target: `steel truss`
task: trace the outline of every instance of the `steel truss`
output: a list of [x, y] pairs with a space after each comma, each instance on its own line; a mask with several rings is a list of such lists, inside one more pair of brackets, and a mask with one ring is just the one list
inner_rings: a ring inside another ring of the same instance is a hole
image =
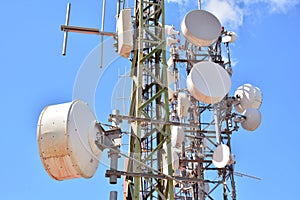
[[[136, 0], [134, 14], [134, 40], [135, 47], [132, 61], [131, 76], [133, 81], [130, 112], [128, 116], [110, 116], [130, 121], [131, 128], [128, 165], [124, 172], [119, 171], [114, 173], [125, 176], [125, 182], [126, 188], [125, 199], [200, 199], [198, 200], [221, 198], [214, 193], [218, 188], [222, 188], [224, 200], [236, 200], [236, 193], [234, 175], [234, 158], [226, 167], [219, 169], [212, 166], [212, 156], [217, 145], [221, 143], [226, 144], [231, 150], [231, 134], [238, 129], [239, 116], [231, 112], [235, 98], [227, 96], [220, 102], [214, 105], [204, 104], [191, 97], [192, 104], [186, 122], [180, 121], [172, 118], [168, 93], [165, 41], [164, 22], [164, 1], [154, 0]], [[209, 60], [219, 64], [224, 67], [231, 76], [232, 74], [230, 59], [229, 43], [222, 47], [221, 36], [213, 46], [204, 48], [194, 46], [186, 42], [184, 50], [186, 56], [173, 55], [173, 73], [180, 73], [180, 65], [185, 64], [185, 69], [188, 75], [193, 65], [198, 62]], [[170, 125], [185, 127], [187, 142], [182, 144], [182, 150], [178, 153], [180, 166], [180, 174], [176, 174], [172, 166], [172, 152], [170, 142]], [[221, 54], [224, 48], [227, 53], [225, 62]], [[167, 159], [167, 170], [163, 169], [163, 159]], [[178, 84], [175, 83], [175, 91], [179, 91]], [[178, 48], [174, 46], [170, 48]]]
[[[133, 90], [131, 100], [130, 116], [146, 119], [142, 121], [137, 120], [131, 123], [131, 132], [129, 152], [130, 156], [135, 160], [129, 160], [127, 170], [129, 172], [149, 173], [162, 174], [163, 170], [162, 157], [162, 148], [164, 144], [170, 142], [170, 127], [166, 124], [147, 123], [147, 119], [169, 121], [168, 118], [169, 111], [168, 106], [168, 92], [166, 76], [166, 58], [164, 32], [164, 0], [136, 0], [134, 14], [134, 40], [135, 48], [132, 63], [131, 76], [133, 80]], [[170, 199], [174, 198], [173, 180], [155, 177], [137, 176], [127, 175], [126, 180], [128, 185], [126, 199]], [[169, 164], [168, 169], [168, 174], [172, 176], [172, 166]], [[171, 150], [168, 144], [167, 154], [171, 156]], [[145, 163], [148, 167], [141, 166], [140, 162]], [[171, 163], [171, 157], [169, 157], [167, 163]]]
[[[184, 199], [199, 200], [221, 198], [213, 194], [220, 186], [223, 191], [223, 200], [236, 200], [236, 193], [234, 175], [243, 176], [258, 179], [258, 178], [234, 172], [234, 158], [223, 168], [215, 168], [212, 164], [212, 159], [215, 148], [221, 143], [226, 144], [231, 150], [231, 134], [239, 129], [238, 124], [244, 117], [232, 112], [232, 108], [235, 101], [234, 97], [227, 96], [220, 102], [214, 105], [206, 104], [199, 102], [190, 95], [191, 104], [187, 119], [182, 121], [176, 115], [176, 100], [168, 97], [168, 90], [166, 56], [164, 0], [135, 0], [134, 13], [134, 49], [130, 74], [133, 81], [129, 116], [111, 115], [110, 118], [128, 120], [131, 128], [130, 133], [128, 155], [120, 152], [118, 148], [107, 146], [100, 141], [96, 141], [99, 148], [110, 148], [110, 155], [114, 165], [105, 175], [111, 179], [111, 183], [115, 184], [117, 179], [121, 176], [125, 176], [124, 198], [129, 199]], [[213, 46], [203, 48], [191, 45], [187, 41], [184, 47], [185, 56], [171, 54], [174, 64], [170, 67], [178, 78], [180, 71], [180, 67], [183, 63], [187, 76], [195, 63], [208, 60], [220, 64], [232, 76], [229, 43], [221, 44], [222, 35]], [[172, 164], [171, 134], [170, 126], [180, 126], [185, 128], [187, 142], [182, 142], [181, 149], [178, 153], [179, 163], [179, 173], [175, 173]], [[65, 32], [63, 52], [65, 56], [66, 50], [67, 32], [73, 32], [117, 37], [116, 33], [106, 32], [93, 28], [69, 26], [69, 19], [70, 4], [68, 4], [66, 24], [60, 27]], [[126, 157], [128, 161], [124, 171], [117, 171], [117, 161], [119, 155]], [[188, 92], [184, 89], [178, 88], [179, 84], [175, 83], [174, 92]], [[125, 0], [118, 0], [118, 15], [124, 4]], [[227, 52], [225, 62], [222, 53], [223, 48]], [[178, 47], [174, 45], [170, 48], [176, 48], [171, 52], [178, 52]], [[170, 104], [175, 105], [175, 110], [169, 109]], [[202, 1], [198, 1], [200, 10]], [[121, 134], [118, 128], [117, 135]], [[223, 29], [222, 34], [227, 34]], [[163, 166], [165, 161], [168, 166]]]

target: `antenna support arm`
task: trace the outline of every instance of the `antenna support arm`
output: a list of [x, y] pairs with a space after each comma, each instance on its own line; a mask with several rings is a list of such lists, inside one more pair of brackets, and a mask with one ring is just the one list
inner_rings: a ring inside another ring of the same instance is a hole
[[[118, 162], [120, 150], [120, 146], [115, 144], [114, 139], [116, 139], [120, 138], [122, 134], [120, 128], [114, 128], [110, 130], [106, 131], [103, 128], [100, 124], [100, 123], [95, 124], [97, 125], [99, 131], [96, 135], [96, 139], [95, 143], [100, 150], [102, 151], [106, 148], [110, 149], [109, 150], [108, 155], [109, 153], [110, 161], [110, 170], [113, 171], [117, 171], [118, 166]], [[117, 183], [117, 179], [121, 177], [115, 174], [110, 174], [112, 175], [108, 175], [111, 184], [115, 184]]]
[[116, 36], [117, 34], [113, 32], [108, 32], [100, 31], [99, 29], [95, 28], [91, 28], [75, 26], [61, 25], [61, 31], [66, 32], [73, 32], [77, 33], [90, 34], [106, 36]]

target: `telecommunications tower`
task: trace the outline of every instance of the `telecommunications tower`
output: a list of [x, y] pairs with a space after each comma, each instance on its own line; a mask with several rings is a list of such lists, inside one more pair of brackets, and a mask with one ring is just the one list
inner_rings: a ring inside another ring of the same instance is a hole
[[[130, 108], [126, 115], [114, 109], [109, 117], [110, 126], [106, 130], [97, 119], [86, 103], [79, 99], [66, 103], [46, 107], [40, 115], [37, 130], [37, 138], [41, 161], [49, 175], [56, 180], [63, 180], [82, 177], [89, 178], [93, 176], [99, 164], [103, 149], [109, 149], [110, 167], [105, 173], [112, 185], [122, 176], [124, 181], [124, 199], [189, 199], [194, 200], [217, 199], [237, 199], [235, 181], [235, 176], [247, 176], [251, 178], [258, 178], [234, 171], [235, 157], [232, 151], [232, 135], [241, 127], [251, 132], [257, 129], [261, 121], [260, 107], [262, 102], [262, 94], [260, 89], [250, 84], [245, 84], [237, 88], [233, 95], [230, 95], [232, 78], [234, 78], [231, 63], [230, 44], [236, 41], [237, 36], [234, 32], [226, 30], [215, 15], [202, 9], [200, 0], [197, 8], [188, 12], [182, 20], [179, 31], [172, 25], [165, 25], [165, 0], [133, 0], [134, 9], [128, 8], [125, 0], [117, 0], [116, 32], [104, 32], [104, 21], [106, 1], [103, 1], [102, 29], [73, 26], [69, 26], [70, 3], [67, 8], [66, 23], [60, 27], [64, 33], [63, 56], [66, 52], [68, 33], [75, 32], [100, 35], [103, 43], [103, 36], [112, 36], [115, 41], [114, 46], [119, 55], [130, 59], [132, 63], [130, 73], [132, 84]], [[128, 152], [122, 152], [120, 139], [124, 132], [129, 133]], [[119, 157], [125, 157], [125, 165], [123, 169], [118, 167]], [[129, 124], [129, 130], [122, 130], [120, 124], [126, 120]], [[105, 50], [101, 43], [100, 67], [102, 67], [102, 54]], [[112, 191], [110, 198], [117, 199], [116, 191]], [[185, 41], [180, 41], [179, 36], [181, 32]]]

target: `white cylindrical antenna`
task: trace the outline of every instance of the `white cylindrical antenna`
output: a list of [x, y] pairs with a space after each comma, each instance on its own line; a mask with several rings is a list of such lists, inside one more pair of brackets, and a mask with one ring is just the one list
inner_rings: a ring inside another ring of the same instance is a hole
[[[102, 15], [102, 22], [101, 31], [104, 32], [105, 15], [106, 0], [103, 0]], [[103, 43], [104, 37], [105, 36], [101, 35], [101, 39], [100, 54], [100, 68], [102, 68], [103, 60], [103, 46], [104, 48]]]
[[[64, 34], [63, 46], [62, 55], [65, 56], [66, 54], [67, 43], [68, 35], [68, 31], [65, 31]], [[67, 4], [67, 8], [66, 17], [65, 26], [68, 26], [69, 25], [70, 11], [71, 7], [71, 3], [69, 3]]]

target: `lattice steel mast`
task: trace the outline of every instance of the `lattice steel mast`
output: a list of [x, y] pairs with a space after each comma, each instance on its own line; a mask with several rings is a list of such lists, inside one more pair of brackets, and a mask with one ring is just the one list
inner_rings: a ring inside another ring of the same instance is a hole
[[[168, 92], [166, 74], [166, 58], [164, 32], [164, 0], [136, 0], [134, 14], [135, 15], [134, 26], [135, 49], [132, 64], [131, 74], [133, 81], [133, 89], [130, 115], [139, 118], [143, 118], [153, 120], [163, 120], [168, 121], [169, 116], [168, 99]], [[162, 156], [162, 148], [165, 143], [170, 143], [170, 129], [168, 125], [164, 124], [155, 124], [146, 122], [137, 121], [131, 124], [131, 129], [132, 135], [130, 139], [130, 153], [135, 159], [144, 163], [148, 166], [156, 170], [148, 173], [158, 173], [163, 171]], [[172, 199], [174, 195], [173, 188], [173, 180], [169, 180], [156, 178], [133, 177], [127, 176], [128, 188], [127, 199], [140, 199], [141, 196], [144, 199], [164, 199], [168, 198]], [[129, 161], [127, 172], [128, 171], [147, 173], [148, 169], [143, 167], [137, 162], [133, 161]], [[168, 157], [168, 174], [172, 175], [171, 157]], [[167, 145], [167, 154], [171, 155], [170, 145]]]

